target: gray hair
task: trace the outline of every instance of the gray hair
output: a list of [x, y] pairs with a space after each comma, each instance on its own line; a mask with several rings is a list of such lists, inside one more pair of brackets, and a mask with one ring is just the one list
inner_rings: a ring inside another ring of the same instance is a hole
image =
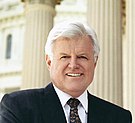
[[90, 26], [85, 25], [80, 22], [76, 21], [65, 21], [53, 27], [48, 36], [47, 41], [45, 47], [45, 53], [50, 56], [52, 56], [53, 55], [52, 48], [53, 43], [59, 38], [61, 37], [68, 38], [76, 38], [80, 37], [84, 35], [88, 35], [91, 39], [93, 45], [94, 55], [95, 56], [97, 57], [99, 53], [100, 49], [98, 44], [98, 40], [95, 32]]

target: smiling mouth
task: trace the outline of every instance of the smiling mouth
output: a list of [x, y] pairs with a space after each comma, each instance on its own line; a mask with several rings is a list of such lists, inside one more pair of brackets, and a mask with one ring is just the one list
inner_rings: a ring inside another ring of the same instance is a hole
[[83, 74], [74, 73], [74, 74], [69, 73], [71, 74], [66, 74], [67, 76], [74, 77], [79, 77]]

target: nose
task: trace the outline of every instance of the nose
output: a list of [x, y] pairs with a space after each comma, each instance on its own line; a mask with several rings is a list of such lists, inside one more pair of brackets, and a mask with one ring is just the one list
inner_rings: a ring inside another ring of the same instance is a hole
[[79, 67], [79, 63], [78, 65], [77, 58], [75, 57], [71, 57], [70, 61], [69, 62], [69, 66], [68, 64], [69, 68], [74, 69], [78, 69]]

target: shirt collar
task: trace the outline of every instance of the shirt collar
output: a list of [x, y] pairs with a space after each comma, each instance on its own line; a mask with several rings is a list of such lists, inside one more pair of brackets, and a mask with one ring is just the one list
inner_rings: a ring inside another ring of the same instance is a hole
[[[64, 92], [59, 89], [53, 84], [55, 90], [59, 98], [62, 105], [62, 107], [64, 107], [69, 99], [73, 97], [68, 94]], [[86, 90], [85, 89], [84, 93], [77, 98], [81, 103], [87, 114], [88, 110], [88, 94]]]

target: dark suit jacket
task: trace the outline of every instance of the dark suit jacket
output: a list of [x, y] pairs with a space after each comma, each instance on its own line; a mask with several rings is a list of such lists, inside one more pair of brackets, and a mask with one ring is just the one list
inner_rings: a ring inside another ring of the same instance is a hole
[[[0, 107], [0, 123], [66, 123], [66, 119], [64, 113], [64, 112], [59, 99], [54, 89], [52, 84], [49, 84], [46, 88], [38, 89], [27, 90], [23, 91], [15, 92], [14, 93], [5, 95], [1, 102]], [[131, 123], [132, 121], [131, 114], [130, 112], [110, 103], [96, 97], [88, 93], [88, 123]]]

